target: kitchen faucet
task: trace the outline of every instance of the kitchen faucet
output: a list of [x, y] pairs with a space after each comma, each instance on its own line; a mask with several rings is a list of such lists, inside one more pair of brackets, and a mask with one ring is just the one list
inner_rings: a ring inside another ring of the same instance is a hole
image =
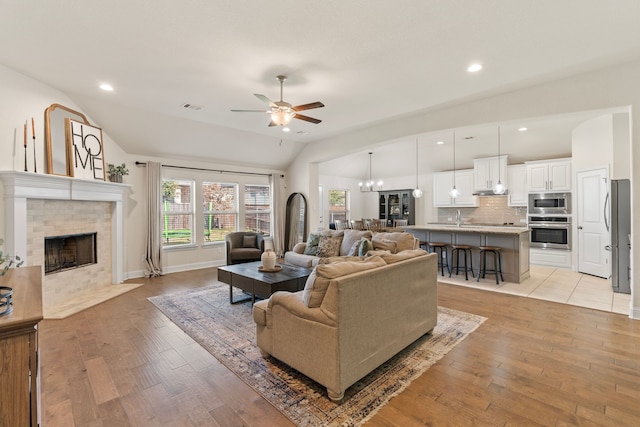
[[461, 213], [460, 210], [456, 210], [456, 221], [457, 227], [460, 227], [462, 223]]

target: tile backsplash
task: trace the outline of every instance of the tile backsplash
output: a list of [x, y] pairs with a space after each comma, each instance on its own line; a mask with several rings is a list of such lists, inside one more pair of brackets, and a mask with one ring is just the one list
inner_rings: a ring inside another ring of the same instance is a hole
[[508, 201], [508, 196], [481, 196], [479, 199], [479, 207], [438, 208], [438, 222], [448, 222], [455, 223], [456, 210], [460, 210], [462, 218], [464, 223], [472, 223], [494, 224], [501, 225], [507, 223], [512, 223], [516, 225], [526, 225], [526, 218], [527, 208], [524, 206], [512, 207], [507, 205]]

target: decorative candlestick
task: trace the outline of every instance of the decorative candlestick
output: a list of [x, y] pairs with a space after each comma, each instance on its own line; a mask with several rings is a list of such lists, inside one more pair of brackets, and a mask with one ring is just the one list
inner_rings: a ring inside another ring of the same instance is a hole
[[24, 170], [25, 172], [28, 171], [27, 164], [27, 122], [25, 122], [24, 127]]
[[32, 137], [33, 141], [34, 161], [34, 173], [37, 173], [37, 168], [36, 149], [36, 141], [35, 128], [34, 119], [32, 116]]

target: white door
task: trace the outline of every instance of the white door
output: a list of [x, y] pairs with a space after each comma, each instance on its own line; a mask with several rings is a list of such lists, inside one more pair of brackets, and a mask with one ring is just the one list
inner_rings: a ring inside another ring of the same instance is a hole
[[576, 174], [577, 187], [576, 196], [577, 204], [578, 260], [578, 271], [604, 278], [608, 278], [610, 274], [609, 259], [609, 252], [605, 250], [605, 246], [609, 244], [610, 237], [605, 224], [605, 200], [607, 196], [608, 180], [607, 169], [603, 168], [598, 170], [581, 171]]

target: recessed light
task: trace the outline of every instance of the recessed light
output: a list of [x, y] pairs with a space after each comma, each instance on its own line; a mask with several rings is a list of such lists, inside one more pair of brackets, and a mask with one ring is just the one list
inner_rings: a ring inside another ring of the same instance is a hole
[[528, 130], [528, 128], [524, 127], [522, 127], [517, 130], [520, 132], [524, 132]]
[[114, 89], [112, 85], [105, 83], [103, 83], [99, 85], [99, 88], [105, 91], [113, 91]]
[[478, 63], [473, 63], [475, 64], [471, 64], [467, 69], [467, 71], [472, 73], [480, 71], [483, 67], [482, 65]]
[[437, 141], [436, 144], [438, 145], [442, 145], [445, 143], [442, 141]]
[[282, 130], [284, 132], [289, 132], [290, 130], [291, 129], [287, 127], [283, 127]]

